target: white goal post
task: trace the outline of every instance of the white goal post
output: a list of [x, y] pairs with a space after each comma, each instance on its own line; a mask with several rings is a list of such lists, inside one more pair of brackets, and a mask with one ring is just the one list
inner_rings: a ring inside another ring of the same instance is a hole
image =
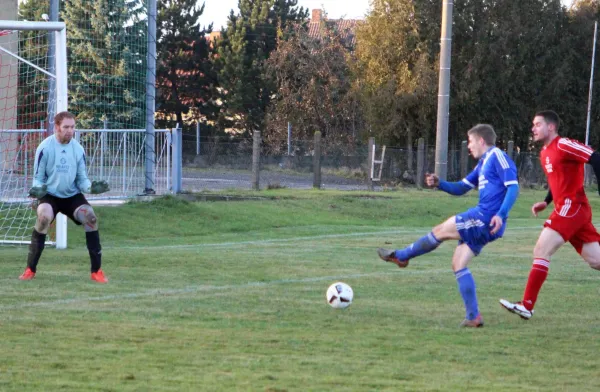
[[[10, 59], [10, 65], [0, 64], [0, 89], [4, 88], [5, 92], [1, 94], [0, 99], [11, 100], [16, 103], [20, 98], [18, 90], [25, 87], [20, 84], [21, 72], [21, 67], [31, 67], [32, 72], [41, 73], [54, 80], [55, 91], [48, 90], [48, 103], [55, 101], [56, 112], [65, 111], [68, 107], [68, 98], [66, 28], [65, 23], [60, 22], [0, 21], [0, 38], [8, 38], [0, 41], [0, 54], [3, 61]], [[23, 149], [22, 145], [27, 146], [27, 131], [16, 126], [20, 114], [18, 106], [13, 106], [12, 113], [8, 114], [6, 119], [0, 118], [0, 131], [5, 139], [0, 140], [1, 148], [5, 148], [4, 154], [0, 149], [0, 180], [5, 175], [6, 192], [1, 186], [2, 196], [0, 207], [12, 204], [26, 204], [23, 200], [26, 195], [25, 189], [31, 185], [29, 173], [22, 174], [24, 180], [14, 180], [18, 185], [18, 190], [9, 189], [14, 178], [18, 177], [15, 169], [20, 159], [29, 162], [20, 169], [22, 173], [26, 170], [32, 172], [33, 166], [33, 160], [31, 156], [30, 146]], [[19, 41], [19, 33], [39, 30], [45, 34], [54, 33], [55, 42], [54, 59], [47, 58], [45, 63], [48, 68], [53, 65], [54, 73], [20, 55], [21, 47], [27, 44]], [[56, 248], [63, 249], [67, 247], [67, 219], [62, 213], [56, 217]], [[1, 242], [23, 243], [29, 241], [5, 240]], [[7, 98], [7, 91], [16, 90], [13, 95]], [[46, 116], [49, 108], [48, 104], [46, 108]], [[27, 212], [20, 211], [21, 216]], [[53, 60], [53, 64], [48, 64]]]

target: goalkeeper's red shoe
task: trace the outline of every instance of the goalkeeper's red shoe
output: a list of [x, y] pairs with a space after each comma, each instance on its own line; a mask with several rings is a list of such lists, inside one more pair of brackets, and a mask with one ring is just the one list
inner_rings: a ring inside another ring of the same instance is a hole
[[34, 272], [28, 267], [27, 267], [23, 274], [20, 276], [19, 277], [20, 280], [30, 280], [34, 278], [35, 276], [35, 272]]
[[101, 269], [100, 269], [96, 272], [92, 272], [91, 275], [91, 280], [95, 281], [99, 283], [108, 283], [108, 280]]
[[395, 255], [395, 250], [388, 250], [383, 248], [379, 248], [377, 252], [379, 257], [383, 260], [387, 262], [391, 262], [395, 264], [400, 268], [404, 268], [408, 266], [409, 262], [409, 260], [399, 260]]

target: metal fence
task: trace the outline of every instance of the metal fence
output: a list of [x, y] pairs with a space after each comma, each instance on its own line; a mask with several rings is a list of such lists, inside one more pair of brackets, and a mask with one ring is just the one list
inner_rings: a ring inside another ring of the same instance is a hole
[[[88, 174], [91, 179], [106, 179], [109, 183], [112, 191], [94, 198], [129, 198], [143, 193], [145, 185], [145, 130], [97, 130], [78, 130], [77, 138], [85, 149], [87, 158]], [[252, 140], [222, 141], [218, 139], [204, 140], [199, 149], [195, 138], [183, 135], [183, 168], [181, 176], [181, 190], [188, 191], [235, 189], [250, 189], [252, 185]], [[260, 184], [261, 189], [282, 187], [297, 188], [313, 188], [314, 139], [291, 142], [290, 155], [287, 148], [275, 147], [277, 143], [261, 145]], [[321, 148], [321, 176], [323, 188], [348, 189], [368, 189], [370, 168], [368, 148], [365, 144], [343, 145], [323, 140]], [[18, 150], [12, 156], [16, 163], [13, 170], [1, 170], [0, 175], [0, 186], [5, 202], [8, 196], [25, 200], [31, 181], [35, 149], [44, 136], [42, 130], [19, 130]], [[418, 150], [388, 147], [383, 162], [381, 180], [374, 183], [375, 189], [379, 186], [392, 186], [399, 183], [416, 184]], [[154, 174], [154, 188], [157, 194], [167, 194], [173, 191], [173, 176], [180, 176], [173, 171], [172, 136], [171, 130], [157, 130], [155, 138], [156, 160]], [[542, 186], [547, 183], [536, 152], [519, 153], [514, 152], [513, 158], [517, 166], [521, 185]], [[477, 162], [468, 156], [465, 168], [461, 168], [461, 150], [449, 150], [448, 155], [448, 180], [455, 181], [462, 179], [464, 170], [471, 171]], [[435, 168], [435, 149], [431, 147], [423, 149], [423, 172], [433, 172]], [[381, 155], [381, 146], [376, 146], [375, 156], [378, 160]], [[0, 131], [0, 139], [8, 132], [17, 133], [17, 131]]]
[[[250, 189], [252, 169], [252, 140], [248, 139], [233, 141], [224, 140], [217, 138], [204, 138], [199, 143], [194, 135], [187, 134], [183, 140], [183, 189], [189, 191], [228, 189]], [[309, 188], [313, 186], [313, 170], [314, 140], [292, 141], [288, 150], [287, 141], [265, 140], [261, 146], [260, 179], [260, 188], [280, 187]], [[321, 152], [322, 187], [333, 189], [369, 189], [370, 168], [368, 146], [364, 144], [348, 144], [332, 143], [322, 140]], [[416, 184], [416, 180], [419, 149], [409, 150], [405, 148], [386, 147], [381, 174], [381, 180], [374, 182], [374, 188], [401, 184]], [[539, 153], [535, 151], [523, 153], [513, 150], [511, 155], [517, 167], [521, 184], [525, 186], [542, 187], [547, 183], [539, 161]], [[448, 151], [447, 180], [457, 181], [474, 168], [477, 163], [464, 148], [460, 150], [452, 149]], [[435, 148], [426, 146], [423, 150], [423, 173], [435, 171]], [[376, 144], [375, 159], [381, 159], [382, 146]], [[378, 174], [378, 166], [374, 171]]]
[[[223, 141], [217, 138], [203, 139], [199, 145], [193, 135], [183, 135], [183, 190], [189, 191], [236, 189], [252, 189], [252, 139], [247, 139], [236, 141]], [[313, 180], [314, 140], [302, 140], [292, 142], [291, 155], [287, 154], [287, 147], [277, 143], [263, 141], [260, 151], [260, 189], [281, 187], [296, 188], [313, 188]], [[366, 176], [368, 160], [368, 150], [366, 146], [333, 144], [323, 141], [321, 145], [321, 179], [323, 188], [348, 190], [353, 189], [366, 189]]]
[[[142, 194], [146, 191], [146, 130], [100, 129], [96, 130], [78, 130], [75, 136], [85, 150], [88, 176], [91, 180], [106, 180], [110, 186], [110, 192], [99, 195], [85, 195], [89, 200], [126, 199]], [[37, 148], [47, 135], [45, 129], [22, 129], [20, 130], [0, 130], [0, 243], [28, 243], [28, 236], [35, 221], [35, 211], [30, 208], [31, 199], [27, 195], [32, 184], [35, 154]], [[151, 175], [154, 192], [159, 195], [175, 192], [174, 186], [177, 182], [174, 177], [181, 179], [179, 141], [180, 130], [163, 130], [155, 130], [154, 143], [154, 164]], [[54, 238], [55, 232], [51, 229], [50, 238]], [[56, 230], [57, 244], [60, 231]]]
[[[76, 138], [85, 150], [89, 179], [105, 179], [109, 184], [111, 189], [108, 193], [96, 196], [90, 196], [90, 199], [127, 198], [142, 194], [145, 188], [145, 153], [146, 129], [98, 129], [96, 130], [79, 130], [76, 134]], [[171, 143], [172, 135], [171, 130], [155, 130], [155, 158], [153, 183], [156, 194], [165, 194], [172, 191], [171, 175]]]
[[[110, 192], [90, 198], [128, 198], [143, 193], [145, 188], [145, 151], [146, 129], [128, 130], [98, 129], [96, 130], [77, 130], [75, 137], [84, 148], [89, 178], [93, 180], [106, 180], [112, 188]], [[27, 201], [27, 193], [31, 186], [36, 148], [46, 136], [46, 131], [38, 129], [29, 130], [0, 130], [0, 139], [2, 143], [0, 174], [0, 190], [1, 200], [5, 202]], [[157, 194], [165, 194], [172, 191], [172, 159], [171, 154], [172, 130], [155, 130], [155, 142], [154, 189]]]
[[[382, 177], [382, 181], [397, 181], [401, 182], [414, 183], [415, 179], [417, 163], [417, 150], [411, 152], [406, 149], [394, 148], [386, 148], [386, 153]], [[513, 152], [512, 158], [516, 165], [520, 183], [524, 185], [538, 186], [542, 186], [546, 184], [546, 178], [540, 163], [538, 152], [531, 152], [521, 153]], [[448, 162], [447, 179], [450, 181], [457, 181], [463, 178], [465, 173], [461, 169], [461, 150], [448, 150]], [[429, 172], [433, 173], [435, 170], [435, 148], [426, 148], [424, 155], [424, 173]], [[475, 159], [468, 155], [466, 167], [467, 173], [474, 169], [477, 163]]]

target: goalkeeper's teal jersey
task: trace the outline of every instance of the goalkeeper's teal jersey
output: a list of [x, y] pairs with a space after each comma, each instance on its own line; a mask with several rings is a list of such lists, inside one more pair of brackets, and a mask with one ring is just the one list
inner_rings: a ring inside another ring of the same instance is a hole
[[36, 151], [34, 170], [33, 186], [41, 186], [46, 184], [48, 193], [59, 198], [67, 198], [75, 195], [79, 193], [90, 193], [91, 183], [86, 174], [86, 168], [85, 153], [83, 148], [77, 140], [73, 139], [68, 144], [61, 144], [53, 134], [40, 143]]

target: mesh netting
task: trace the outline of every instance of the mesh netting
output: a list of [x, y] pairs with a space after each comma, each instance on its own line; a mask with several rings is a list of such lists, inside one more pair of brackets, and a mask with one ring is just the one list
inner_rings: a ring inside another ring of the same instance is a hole
[[145, 93], [147, 41], [147, 9], [145, 0], [67, 0], [60, 14], [66, 24], [67, 32], [69, 87], [69, 109], [77, 115], [79, 129], [97, 129], [108, 123], [108, 128], [117, 129], [145, 129]]
[[[77, 129], [98, 129], [139, 130], [145, 128], [145, 104], [147, 61], [147, 0], [65, 0], [60, 2], [60, 20], [65, 22], [67, 31], [69, 110], [77, 115]], [[35, 220], [35, 214], [26, 195], [32, 180], [35, 149], [53, 127], [48, 121], [56, 107], [53, 79], [46, 73], [53, 74], [54, 55], [50, 47], [52, 33], [41, 31], [1, 31], [0, 36], [0, 242], [27, 242]], [[137, 192], [144, 187], [128, 179], [144, 176], [138, 173], [143, 167], [143, 156], [139, 151], [143, 142], [133, 143], [137, 138], [122, 132], [122, 146], [112, 155], [119, 154], [119, 163], [105, 169], [110, 174], [118, 169], [122, 176], [118, 180], [123, 192]], [[49, 0], [26, 0], [19, 2], [19, 19], [41, 21], [43, 13], [50, 14]], [[103, 159], [94, 159], [90, 164], [94, 169], [91, 174], [96, 175], [95, 169], [105, 171]], [[92, 158], [96, 158], [96, 151], [88, 151]], [[134, 146], [135, 150], [126, 150], [125, 145]]]
[[38, 31], [11, 31], [5, 30], [0, 32], [0, 241], [15, 242], [24, 241], [28, 238], [35, 221], [35, 213], [27, 196], [27, 192], [31, 184], [35, 151], [38, 145], [46, 136], [46, 123], [49, 104], [56, 98], [49, 98], [49, 86], [50, 78], [46, 73], [49, 62], [48, 56], [47, 33]]

